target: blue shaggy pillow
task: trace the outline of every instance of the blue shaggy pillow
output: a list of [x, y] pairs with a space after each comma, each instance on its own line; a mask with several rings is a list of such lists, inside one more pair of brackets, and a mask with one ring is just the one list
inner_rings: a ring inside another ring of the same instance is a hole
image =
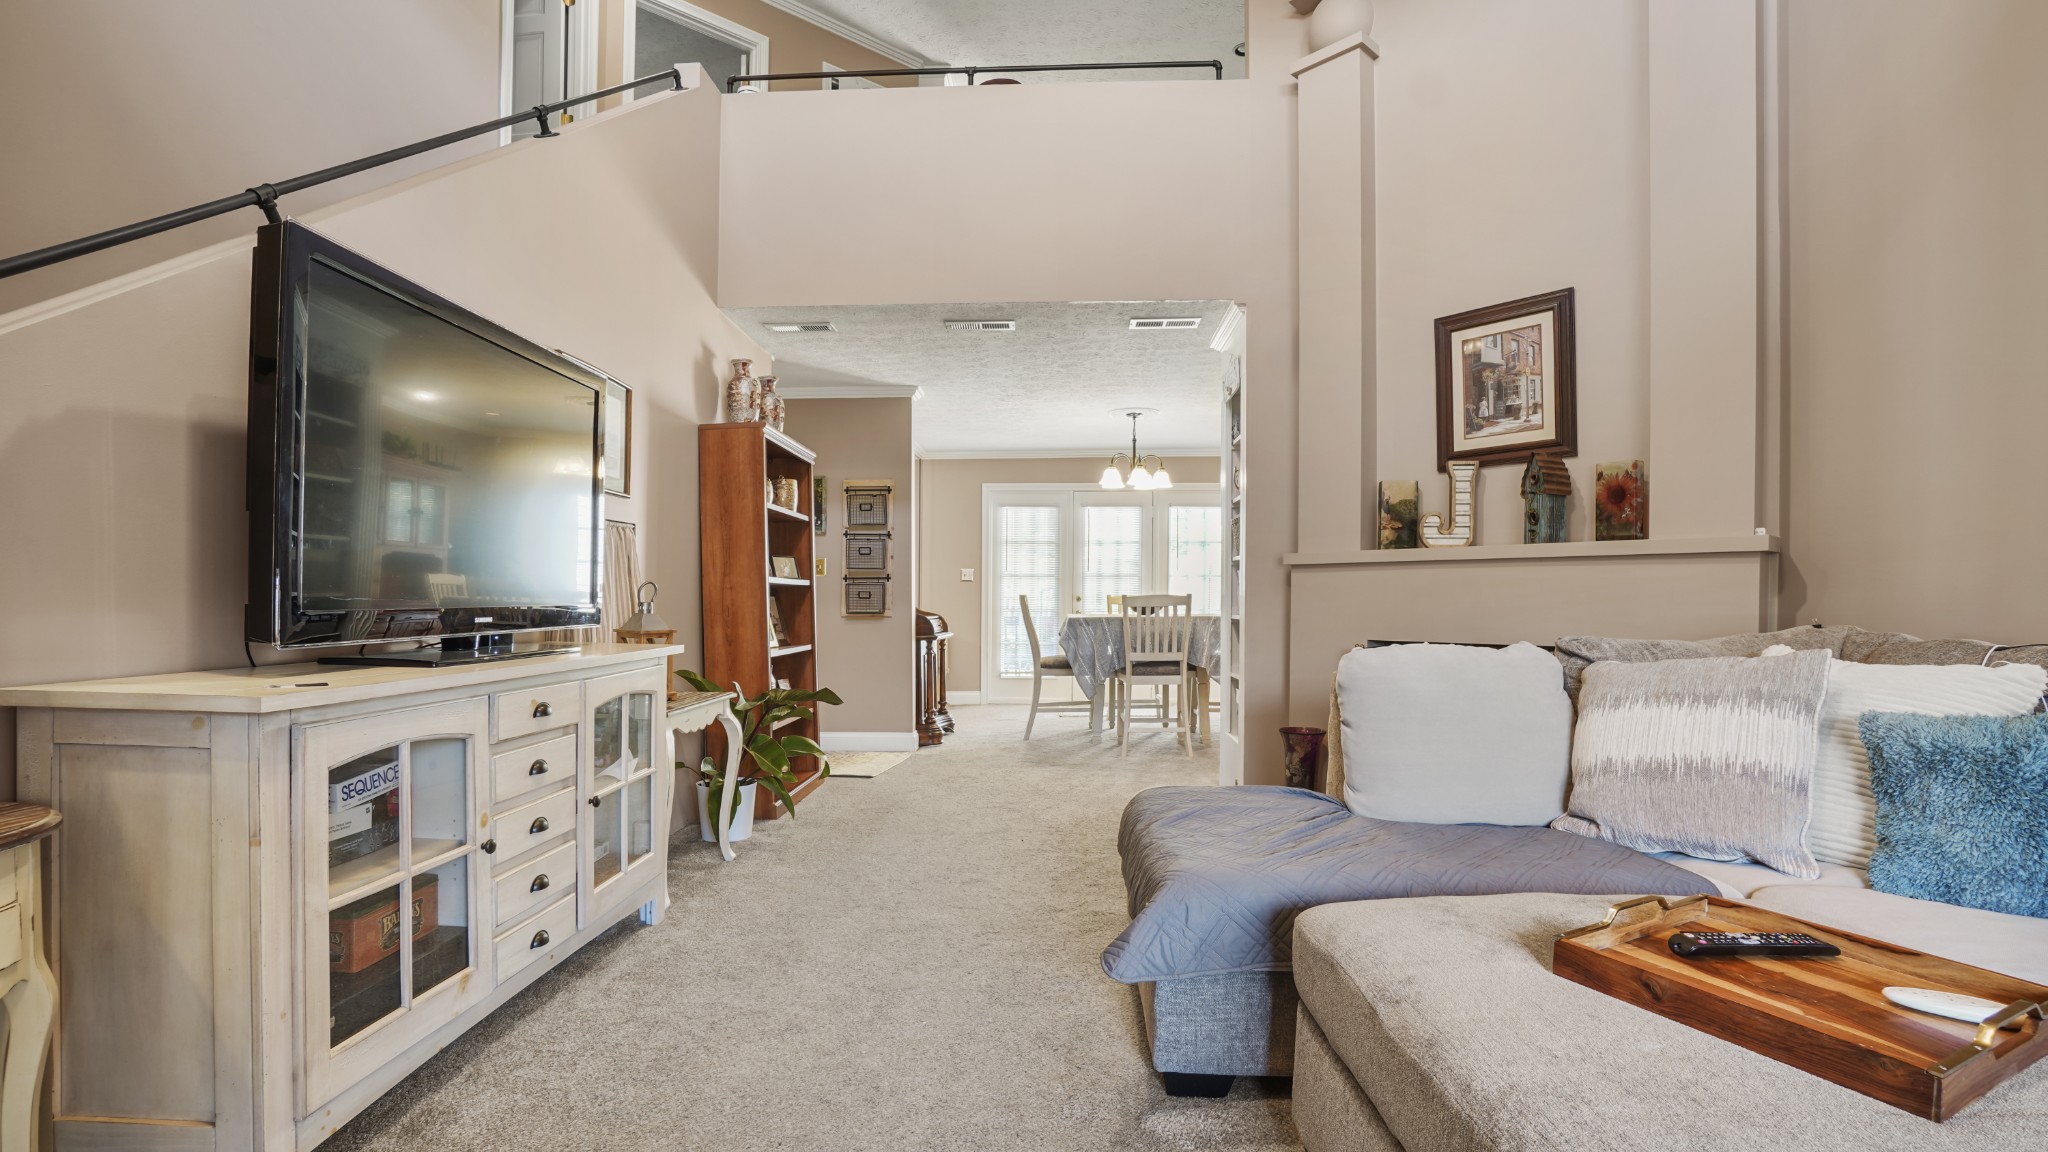
[[1868, 752], [1876, 807], [1876, 847], [1869, 864], [1870, 884], [1879, 891], [2004, 913], [2048, 918], [2048, 776], [2048, 714], [2017, 717], [1940, 716], [1871, 712], [1861, 715], [1858, 729]]

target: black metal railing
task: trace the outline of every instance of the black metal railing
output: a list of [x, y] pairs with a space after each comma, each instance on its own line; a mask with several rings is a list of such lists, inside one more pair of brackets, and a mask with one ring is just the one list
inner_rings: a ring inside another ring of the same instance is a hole
[[800, 72], [731, 76], [726, 83], [727, 93], [735, 92], [740, 85], [786, 80], [808, 80], [844, 78], [909, 77], [965, 75], [971, 87], [977, 75], [1074, 71], [1098, 71], [1152, 69], [1213, 69], [1217, 80], [1223, 79], [1224, 64], [1218, 60], [1200, 61], [1159, 61], [1049, 65], [980, 66], [874, 69], [821, 72]]
[[538, 105], [530, 109], [286, 180], [256, 185], [240, 193], [96, 234], [0, 260], [0, 278], [14, 276], [246, 208], [260, 208], [272, 223], [282, 219], [276, 206], [279, 197], [530, 121], [539, 123], [538, 137], [559, 136], [549, 124], [548, 117], [581, 105], [660, 82], [670, 83], [672, 89], [683, 86], [680, 68], [671, 69], [556, 103]]

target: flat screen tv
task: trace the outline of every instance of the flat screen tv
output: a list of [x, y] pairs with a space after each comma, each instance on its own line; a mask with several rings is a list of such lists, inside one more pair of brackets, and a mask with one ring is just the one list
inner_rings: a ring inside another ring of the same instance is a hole
[[249, 426], [250, 585], [246, 637], [285, 648], [423, 641], [408, 652], [386, 647], [346, 662], [439, 663], [529, 654], [512, 640], [521, 631], [592, 626], [599, 622], [603, 478], [602, 376], [550, 352], [292, 221], [262, 228], [255, 253]]

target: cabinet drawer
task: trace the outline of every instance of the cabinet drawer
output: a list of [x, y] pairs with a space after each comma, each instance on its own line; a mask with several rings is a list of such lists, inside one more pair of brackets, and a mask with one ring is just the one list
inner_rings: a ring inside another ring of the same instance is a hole
[[492, 797], [498, 803], [527, 794], [544, 787], [562, 783], [574, 779], [577, 756], [576, 735], [571, 733], [554, 739], [496, 754], [492, 758]]
[[22, 959], [22, 910], [18, 904], [12, 903], [0, 909], [0, 971], [12, 966]]
[[565, 789], [543, 799], [495, 814], [492, 819], [492, 838], [498, 843], [493, 862], [509, 862], [550, 840], [574, 833], [576, 825], [576, 803], [574, 789]]
[[565, 891], [574, 891], [576, 875], [576, 846], [570, 842], [533, 860], [493, 877], [495, 892], [495, 925], [503, 927]]
[[572, 681], [492, 694], [490, 704], [494, 740], [501, 741], [576, 724], [581, 704], [581, 682]]
[[568, 943], [575, 933], [575, 899], [565, 889], [564, 898], [495, 939], [495, 980], [501, 984], [543, 957], [563, 954], [556, 949]]

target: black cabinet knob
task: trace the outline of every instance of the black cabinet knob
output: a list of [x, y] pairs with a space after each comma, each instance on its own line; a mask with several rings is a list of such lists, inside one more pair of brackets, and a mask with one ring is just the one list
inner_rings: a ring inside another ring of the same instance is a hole
[[540, 874], [535, 877], [530, 886], [529, 892], [539, 892], [547, 889], [550, 885], [549, 877], [545, 874]]
[[530, 949], [536, 949], [547, 946], [550, 941], [550, 934], [545, 928], [536, 932], [530, 944]]
[[497, 846], [495, 839], [488, 839], [480, 845], [483, 852], [487, 854], [494, 854], [496, 850]]
[[534, 704], [532, 714], [533, 718], [541, 718], [548, 717], [552, 715], [551, 705], [545, 701], [539, 701]]
[[589, 798], [588, 802], [591, 807], [596, 808], [601, 806], [601, 797], [593, 796]]
[[545, 774], [548, 770], [547, 762], [544, 758], [533, 761], [529, 768], [529, 776], [536, 776]]
[[551, 825], [546, 816], [535, 817], [530, 826], [529, 835], [537, 835], [548, 831]]

